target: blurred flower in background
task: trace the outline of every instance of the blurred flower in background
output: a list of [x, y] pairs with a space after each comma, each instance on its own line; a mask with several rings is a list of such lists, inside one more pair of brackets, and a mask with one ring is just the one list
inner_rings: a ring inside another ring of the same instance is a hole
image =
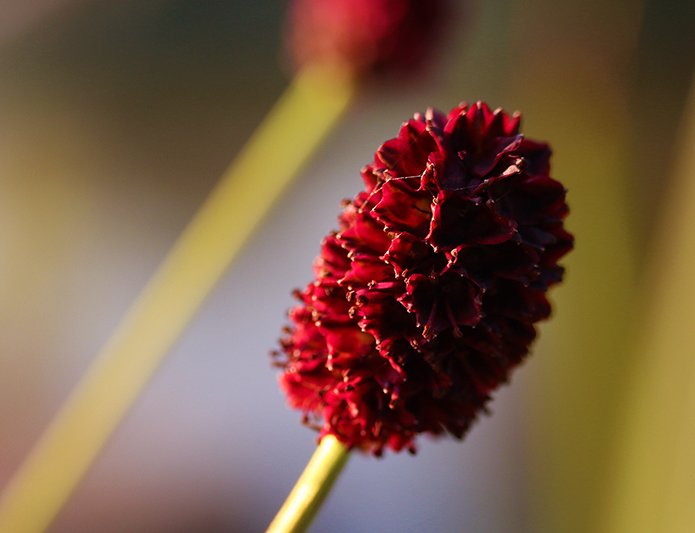
[[[567, 282], [556, 296], [558, 314], [541, 328], [534, 355], [490, 404], [495, 415], [476, 425], [464, 442], [422, 443], [418, 457], [354, 458], [313, 527], [318, 531], [593, 531], [620, 485], [607, 479], [630, 469], [613, 466], [635, 423], [616, 431], [635, 407], [632, 370], [649, 358], [628, 344], [641, 293], [650, 291], [658, 269], [643, 277], [641, 268], [652, 256], [652, 227], [669, 205], [660, 203], [674, 171], [680, 128], [695, 61], [695, 5], [686, 0], [608, 0], [592, 6], [575, 0], [493, 0], [476, 5], [465, 28], [443, 47], [439, 68], [395, 94], [386, 88], [367, 94], [237, 261], [50, 530], [55, 532], [108, 531], [258, 531], [266, 526], [314, 449], [313, 437], [285, 407], [266, 357], [292, 303], [287, 289], [310, 281], [309, 263], [325, 230], [334, 225], [335, 205], [358, 191], [355, 174], [404, 116], [430, 105], [446, 109], [465, 99], [523, 111], [527, 136], [551, 140], [554, 150], [553, 175], [567, 186], [572, 216], [567, 223], [580, 245], [566, 260]], [[287, 83], [277, 62], [285, 6], [276, 1], [224, 2], [66, 0], [61, 2], [0, 3], [0, 332], [0, 483], [5, 483], [235, 153]], [[686, 337], [673, 332], [669, 351], [690, 352]], [[685, 318], [694, 312], [675, 299], [663, 305]], [[648, 453], [665, 456], [670, 452], [657, 446]], [[677, 292], [681, 271], [671, 276]], [[675, 456], [689, 457], [683, 444]]]
[[449, 3], [445, 0], [294, 0], [290, 5], [286, 35], [286, 48], [294, 64], [299, 67], [315, 63], [344, 64], [360, 73], [372, 73], [381, 71], [407, 73], [424, 64], [426, 59], [430, 58], [433, 45], [440, 42], [450, 24]]

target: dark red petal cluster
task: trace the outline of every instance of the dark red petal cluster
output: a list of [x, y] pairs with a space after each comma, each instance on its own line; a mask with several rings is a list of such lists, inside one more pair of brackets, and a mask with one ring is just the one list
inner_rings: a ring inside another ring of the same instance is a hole
[[446, 0], [293, 0], [290, 6], [287, 34], [287, 47], [296, 66], [318, 63], [341, 64], [359, 73], [379, 71], [404, 71], [420, 65], [424, 62], [445, 20], [444, 11]]
[[402, 125], [399, 136], [381, 145], [373, 163], [361, 170], [366, 189], [344, 207], [338, 231], [327, 236], [314, 266], [315, 280], [297, 296], [301, 303], [289, 313], [293, 324], [282, 340], [281, 383], [291, 406], [303, 410], [306, 422], [317, 426], [323, 435], [332, 434], [348, 445], [380, 454], [384, 448], [414, 450], [414, 437], [421, 432], [437, 435], [447, 432], [460, 439], [490, 398], [490, 392], [507, 380], [510, 370], [522, 361], [536, 335], [534, 324], [550, 315], [546, 289], [562, 280], [563, 268], [556, 262], [573, 247], [573, 238], [562, 226], [568, 211], [563, 185], [549, 177], [549, 145], [525, 139], [519, 132], [519, 114], [509, 116], [480, 102], [470, 107], [463, 103], [446, 116], [431, 109]]

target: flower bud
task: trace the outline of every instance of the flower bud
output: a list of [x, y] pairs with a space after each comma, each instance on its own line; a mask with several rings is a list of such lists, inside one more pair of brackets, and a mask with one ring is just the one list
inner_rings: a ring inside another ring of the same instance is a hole
[[562, 226], [568, 211], [563, 186], [549, 176], [549, 145], [526, 139], [519, 132], [520, 116], [492, 110], [480, 101], [472, 106], [461, 104], [446, 116], [431, 109], [403, 124], [398, 137], [382, 144], [372, 162], [361, 171], [365, 187], [339, 216], [339, 229], [326, 237], [314, 266], [315, 280], [297, 296], [301, 302], [289, 313], [292, 324], [282, 341], [280, 382], [290, 405], [304, 412], [306, 422], [319, 428], [321, 436], [331, 433], [347, 445], [381, 454], [384, 448], [415, 450], [415, 437], [421, 433], [462, 437], [490, 399], [491, 392], [508, 379], [510, 371], [524, 359], [536, 334], [535, 323], [551, 315], [546, 291], [564, 277], [558, 262], [573, 246], [573, 237]]
[[423, 64], [444, 23], [445, 0], [295, 0], [291, 3], [286, 37], [287, 47], [296, 66], [301, 67], [317, 63], [342, 66], [358, 74], [380, 71], [409, 71]]

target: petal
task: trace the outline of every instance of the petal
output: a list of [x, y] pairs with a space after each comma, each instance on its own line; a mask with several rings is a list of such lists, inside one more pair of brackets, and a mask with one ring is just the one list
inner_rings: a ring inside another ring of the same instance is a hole
[[356, 211], [351, 221], [351, 225], [336, 236], [336, 240], [345, 248], [354, 253], [370, 253], [376, 255], [382, 255], [387, 251], [391, 243], [391, 238], [386, 232], [384, 226], [371, 213], [363, 211]]
[[375, 161], [393, 172], [395, 176], [400, 177], [416, 176], [422, 173], [426, 165], [429, 154], [436, 149], [436, 143], [427, 130], [425, 122], [410, 120], [403, 125], [397, 138], [386, 142], [377, 150]]
[[423, 273], [429, 269], [428, 276], [431, 272], [435, 264], [436, 257], [431, 247], [423, 241], [412, 235], [404, 232], [399, 234], [394, 237], [388, 250], [382, 257], [383, 260], [392, 266], [397, 277], [404, 277], [415, 271]]
[[498, 278], [515, 279], [527, 284], [534, 280], [538, 277], [538, 264], [540, 256], [531, 246], [525, 245], [520, 242], [510, 240], [503, 243], [492, 245], [466, 246], [457, 247], [451, 251], [451, 269], [470, 279], [480, 287], [484, 289], [490, 289]]
[[472, 283], [461, 276], [453, 272], [434, 279], [416, 273], [406, 281], [407, 294], [398, 299], [410, 312], [415, 314], [418, 326], [426, 328], [425, 334], [426, 338], [430, 333], [436, 335], [446, 328], [456, 328], [460, 326], [471, 326], [477, 324], [481, 317], [480, 293]]
[[402, 232], [407, 232], [416, 237], [423, 238], [427, 235], [430, 223], [432, 198], [429, 192], [413, 190], [407, 180], [391, 179], [383, 183], [381, 200], [373, 210], [377, 218], [389, 231]]
[[499, 215], [495, 212], [490, 203], [484, 204], [480, 201], [473, 200], [451, 191], [441, 191], [436, 202], [430, 230], [425, 240], [437, 251], [444, 250], [450, 250], [463, 245], [488, 244], [497, 244], [510, 239], [515, 233], [517, 224], [514, 220]]
[[382, 281], [393, 279], [395, 275], [394, 268], [376, 256], [368, 255], [357, 255], [352, 258], [350, 269], [343, 278], [339, 280], [339, 285], [354, 290], [367, 287], [371, 284], [375, 284]]

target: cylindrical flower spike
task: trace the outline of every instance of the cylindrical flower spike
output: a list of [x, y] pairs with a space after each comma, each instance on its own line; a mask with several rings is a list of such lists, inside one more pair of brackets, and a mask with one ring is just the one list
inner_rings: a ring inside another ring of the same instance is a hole
[[285, 41], [293, 63], [300, 68], [315, 63], [340, 65], [359, 75], [377, 71], [410, 71], [424, 63], [442, 31], [445, 21], [448, 4], [447, 0], [292, 0]]
[[305, 422], [320, 429], [320, 437], [331, 434], [351, 448], [356, 447], [380, 455], [384, 449], [415, 451], [415, 437], [421, 433], [462, 437], [490, 398], [490, 393], [508, 379], [509, 371], [524, 359], [536, 334], [534, 324], [551, 313], [545, 291], [563, 278], [563, 268], [556, 262], [573, 247], [573, 238], [562, 226], [568, 212], [563, 185], [549, 177], [549, 145], [525, 139], [519, 132], [520, 118], [480, 103], [459, 105], [446, 116], [432, 109], [403, 124], [398, 137], [381, 145], [373, 163], [361, 170], [366, 189], [345, 205], [337, 230], [326, 237], [314, 266], [315, 281], [296, 297], [302, 302], [290, 312], [291, 325], [281, 343], [283, 357], [277, 363], [285, 369], [279, 380], [291, 406], [303, 410]]

